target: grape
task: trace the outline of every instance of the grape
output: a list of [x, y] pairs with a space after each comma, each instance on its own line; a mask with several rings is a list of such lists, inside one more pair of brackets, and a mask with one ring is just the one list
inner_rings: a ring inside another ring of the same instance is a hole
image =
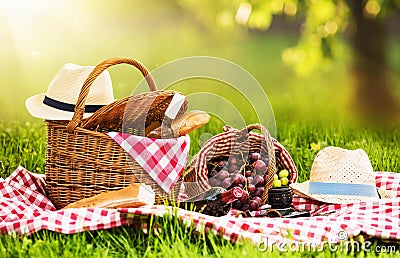
[[208, 181], [211, 186], [214, 187], [218, 187], [216, 186], [220, 185], [219, 180], [218, 180], [215, 178], [210, 178]]
[[239, 180], [240, 180], [239, 184], [244, 185], [245, 185], [246, 181], [245, 177], [241, 174], [239, 174]]
[[238, 166], [236, 165], [231, 165], [228, 167], [228, 171], [232, 173], [235, 172], [239, 171], [238, 170]]
[[289, 174], [288, 170], [284, 169], [280, 171], [279, 174], [279, 178], [288, 177], [289, 175]]
[[262, 197], [262, 196], [264, 192], [264, 187], [257, 187], [256, 192], [253, 194], [256, 196]]
[[222, 181], [222, 187], [224, 188], [228, 188], [231, 184], [231, 179], [228, 177], [226, 178]]
[[256, 187], [259, 187], [264, 185], [264, 178], [262, 176], [258, 175], [257, 174], [254, 178], [254, 183]]
[[254, 211], [258, 210], [259, 207], [259, 203], [255, 200], [251, 200], [249, 204], [249, 209], [250, 211]]
[[254, 180], [254, 178], [252, 177], [247, 177], [247, 183], [249, 184], [253, 184]]
[[252, 176], [252, 171], [250, 170], [246, 170], [245, 172], [245, 176], [248, 177]]
[[218, 162], [218, 167], [221, 169], [225, 167], [227, 163], [227, 161], [226, 160], [222, 160]]
[[273, 187], [280, 187], [282, 184], [281, 180], [277, 179], [279, 180], [274, 180], [273, 183]]
[[254, 169], [255, 167], [256, 171], [260, 171], [265, 172], [267, 169], [265, 162], [261, 160], [257, 160], [254, 164]]
[[231, 180], [232, 184], [233, 184], [237, 185], [241, 183], [240, 176], [240, 174], [235, 173], [231, 176]]
[[209, 183], [212, 187], [222, 187], [229, 190], [233, 187], [238, 187], [245, 190], [244, 193], [240, 199], [232, 203], [232, 208], [238, 209], [244, 211], [248, 210], [253, 211], [258, 210], [261, 205], [263, 205], [262, 196], [264, 192], [265, 185], [268, 179], [266, 173], [268, 169], [266, 165], [267, 157], [263, 157], [259, 152], [253, 152], [243, 158], [242, 154], [233, 155], [228, 158], [221, 158], [209, 161], [207, 164]]
[[281, 181], [282, 186], [287, 186], [289, 182], [288, 178], [286, 177], [284, 177], [280, 179]]
[[249, 195], [246, 193], [245, 195], [244, 193], [240, 199], [241, 203], [243, 204], [247, 204], [249, 201]]
[[252, 184], [249, 184], [247, 187], [248, 192], [251, 193], [255, 193], [256, 191], [256, 186]]
[[251, 155], [251, 159], [254, 161], [256, 161], [260, 159], [261, 157], [260, 153], [254, 152], [256, 153], [252, 153]]
[[262, 206], [263, 205], [263, 201], [261, 197], [258, 196], [254, 196], [252, 200], [256, 200], [259, 204], [259, 206]]
[[235, 156], [231, 156], [228, 161], [229, 164], [232, 165], [236, 165], [237, 164], [237, 160]]
[[256, 171], [256, 175], [263, 176], [266, 174], [266, 171]]
[[229, 175], [228, 171], [224, 170], [220, 170], [222, 171], [218, 172], [218, 178], [221, 180], [223, 180], [229, 176]]

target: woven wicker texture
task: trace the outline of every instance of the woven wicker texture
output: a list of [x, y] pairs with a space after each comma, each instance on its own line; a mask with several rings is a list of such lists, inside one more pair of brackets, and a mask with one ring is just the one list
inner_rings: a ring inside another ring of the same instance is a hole
[[[266, 128], [259, 124], [252, 124], [241, 130], [230, 128], [227, 132], [214, 136], [204, 144], [202, 148], [191, 161], [184, 176], [185, 186], [188, 196], [194, 196], [210, 188], [207, 177], [207, 161], [208, 161], [214, 158], [227, 158], [232, 155], [236, 155], [240, 152], [245, 153], [260, 152], [262, 157], [268, 157], [268, 161], [267, 180], [264, 193], [262, 197], [263, 201], [267, 203], [268, 197], [268, 189], [272, 187], [274, 174], [277, 168], [274, 146], [272, 138]], [[255, 134], [250, 134], [249, 132], [255, 129], [261, 130], [263, 137], [259, 137]]]
[[[302, 183], [292, 184], [289, 186], [292, 188], [293, 192], [303, 197], [310, 198], [329, 203], [349, 203], [364, 200], [373, 200], [378, 198], [376, 197], [358, 196], [357, 194], [351, 195], [339, 195], [317, 194], [309, 194], [309, 182], [335, 183], [356, 184], [361, 184], [375, 186], [375, 175], [370, 161], [365, 151], [361, 149], [353, 150], [349, 150], [336, 147], [326, 147], [318, 152], [313, 162], [310, 174], [310, 180]], [[395, 193], [391, 193], [390, 191], [378, 190], [382, 198], [390, 198], [395, 197]]]
[[[178, 92], [171, 90], [158, 90], [126, 97], [122, 99], [118, 100], [111, 104], [103, 107], [82, 123], [82, 128], [105, 131], [118, 131], [143, 136], [147, 135], [152, 130], [160, 126], [165, 116], [165, 111], [168, 107], [174, 95], [178, 93]], [[179, 110], [177, 117], [182, 116], [187, 109], [187, 99]]]
[[[155, 104], [157, 99], [165, 101], [175, 92], [167, 91], [158, 91], [154, 81], [145, 67], [138, 61], [128, 58], [114, 58], [105, 61], [96, 66], [84, 83], [77, 102], [74, 115], [72, 121], [46, 121], [47, 129], [46, 164], [46, 180], [48, 197], [58, 209], [62, 208], [71, 203], [105, 191], [122, 189], [132, 183], [140, 182], [151, 186], [156, 194], [156, 202], [160, 202], [165, 200], [174, 201], [178, 196], [181, 184], [181, 180], [174, 186], [171, 195], [167, 195], [141, 167], [132, 159], [126, 153], [113, 139], [101, 132], [101, 128], [97, 126], [94, 130], [82, 128], [82, 117], [86, 99], [92, 83], [104, 70], [113, 65], [126, 63], [138, 68], [145, 77], [152, 92], [120, 100], [113, 103], [99, 110], [94, 114], [94, 118], [104, 117], [103, 113], [116, 108], [119, 112], [130, 99], [138, 100], [135, 110], [132, 104], [129, 111], [146, 118], [148, 109], [139, 105], [144, 102]], [[159, 109], [153, 111], [154, 117], [147, 120], [150, 125], [157, 122], [150, 119], [161, 119], [158, 113], [164, 112], [168, 105], [159, 103]], [[180, 112], [186, 111], [184, 106]], [[110, 129], [106, 125], [105, 130]], [[100, 124], [102, 120], [97, 120]]]

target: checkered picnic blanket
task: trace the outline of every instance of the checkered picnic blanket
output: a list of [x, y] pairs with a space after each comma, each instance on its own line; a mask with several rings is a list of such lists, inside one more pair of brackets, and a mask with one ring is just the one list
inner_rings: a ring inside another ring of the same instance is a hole
[[169, 194], [175, 184], [182, 174], [188, 158], [190, 143], [190, 138], [188, 135], [169, 139], [157, 139], [116, 132], [109, 132], [106, 134], [116, 141], [152, 178], [165, 192]]
[[[193, 226], [199, 231], [206, 230], [221, 234], [226, 238], [237, 242], [244, 238], [252, 240], [256, 244], [265, 243], [269, 244], [287, 242], [289, 237], [293, 243], [303, 243], [320, 244], [326, 242], [337, 243], [348, 238], [360, 235], [393, 241], [400, 242], [400, 173], [376, 172], [376, 179], [377, 187], [397, 191], [399, 197], [392, 199], [339, 205], [325, 204], [294, 196], [294, 206], [298, 209], [306, 209], [311, 211], [313, 217], [307, 218], [236, 218], [230, 215], [219, 217], [214, 217], [190, 211], [159, 205], [125, 209], [108, 209], [94, 208], [57, 210], [45, 196], [45, 183], [43, 175], [34, 174], [22, 167], [18, 167], [7, 179], [0, 179], [0, 232], [5, 233], [31, 234], [40, 230], [45, 229], [68, 234], [89, 230], [97, 230], [111, 228], [124, 225], [137, 226], [138, 217], [149, 216], [176, 216], [189, 226]], [[319, 216], [330, 212], [334, 212], [326, 216]], [[146, 224], [139, 224], [144, 228]]]

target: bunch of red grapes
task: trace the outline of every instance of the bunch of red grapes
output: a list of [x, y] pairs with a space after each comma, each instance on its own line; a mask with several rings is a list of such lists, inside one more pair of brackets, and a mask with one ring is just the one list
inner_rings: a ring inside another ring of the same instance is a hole
[[262, 197], [267, 179], [267, 170], [268, 158], [262, 158], [260, 153], [254, 152], [245, 157], [240, 153], [236, 155], [225, 158], [212, 159], [207, 163], [209, 184], [213, 187], [222, 187], [228, 189], [228, 190], [236, 186], [242, 188], [246, 193], [238, 200], [232, 203], [232, 207], [239, 210], [244, 211], [248, 210], [253, 211], [258, 210], [259, 207], [263, 205]]

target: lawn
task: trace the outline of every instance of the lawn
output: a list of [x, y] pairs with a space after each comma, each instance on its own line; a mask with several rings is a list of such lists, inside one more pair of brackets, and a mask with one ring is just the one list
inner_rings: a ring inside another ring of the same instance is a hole
[[[191, 228], [180, 224], [179, 220], [168, 218], [153, 218], [153, 224], [161, 225], [162, 230], [152, 231], [151, 227], [147, 234], [138, 228], [130, 227], [124, 227], [93, 232], [85, 232], [72, 235], [65, 235], [48, 231], [41, 231], [29, 236], [0, 236], [0, 257], [112, 257], [116, 256], [127, 257], [143, 256], [148, 257], [184, 257], [188, 256], [197, 257], [237, 257], [237, 255], [247, 255], [251, 257], [262, 255], [270, 257], [289, 256], [299, 257], [305, 255], [301, 253], [282, 253], [278, 250], [262, 252], [250, 242], [233, 244], [214, 235], [194, 232]], [[396, 161], [400, 160], [400, 151], [397, 144], [400, 140], [400, 130], [396, 128], [377, 130], [349, 126], [312, 123], [304, 120], [288, 123], [278, 120], [277, 125], [278, 131], [277, 138], [291, 153], [299, 170], [300, 181], [306, 180], [314, 157], [319, 147], [333, 145], [352, 149], [362, 147], [368, 154], [375, 171], [400, 171], [400, 164]], [[34, 172], [43, 173], [45, 161], [45, 126], [41, 123], [1, 122], [0, 127], [0, 148], [1, 176], [5, 179], [18, 165], [22, 165]], [[327, 248], [322, 252], [310, 252], [306, 256], [322, 257], [331, 256], [346, 256], [351, 257], [355, 254], [342, 251], [337, 251], [333, 253]], [[194, 140], [204, 130], [219, 133], [219, 123], [214, 123], [200, 130], [193, 132], [191, 136]], [[365, 253], [366, 257], [372, 257], [385, 254]], [[195, 146], [193, 152], [198, 150]]]

